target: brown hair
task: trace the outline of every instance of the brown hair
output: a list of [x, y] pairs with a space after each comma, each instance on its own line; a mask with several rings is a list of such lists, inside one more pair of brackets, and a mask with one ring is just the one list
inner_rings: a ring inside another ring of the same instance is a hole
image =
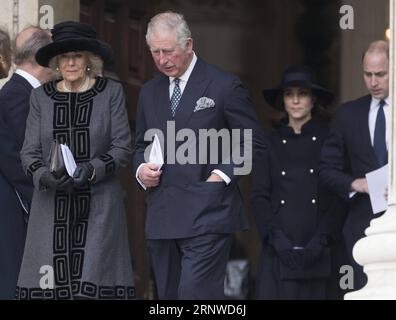
[[[1, 58], [0, 60], [3, 60], [9, 67], [11, 64], [11, 43], [10, 38], [8, 32], [4, 29], [0, 28], [0, 54]], [[0, 73], [0, 78], [2, 78], [7, 77], [8, 73], [3, 75], [3, 72]], [[0, 70], [3, 71], [1, 68]]]

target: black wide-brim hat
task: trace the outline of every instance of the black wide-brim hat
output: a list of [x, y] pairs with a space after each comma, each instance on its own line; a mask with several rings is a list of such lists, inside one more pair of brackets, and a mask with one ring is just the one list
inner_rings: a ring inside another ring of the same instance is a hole
[[112, 55], [112, 50], [108, 44], [97, 39], [96, 32], [94, 28], [91, 25], [83, 23], [71, 21], [67, 21], [55, 25], [52, 31], [52, 38], [53, 42], [39, 49], [35, 56], [37, 63], [45, 67], [48, 67], [49, 61], [56, 56], [63, 53], [77, 51], [89, 51], [101, 57], [104, 62], [110, 62]]
[[265, 99], [271, 106], [275, 107], [279, 107], [281, 105], [278, 103], [279, 95], [282, 94], [284, 89], [290, 87], [302, 87], [311, 89], [312, 93], [318, 100], [321, 105], [325, 107], [329, 105], [333, 101], [334, 97], [333, 93], [317, 84], [316, 79], [315, 73], [310, 68], [303, 66], [293, 66], [288, 68], [283, 72], [282, 77], [281, 84], [274, 88], [268, 89], [264, 89], [262, 93]]

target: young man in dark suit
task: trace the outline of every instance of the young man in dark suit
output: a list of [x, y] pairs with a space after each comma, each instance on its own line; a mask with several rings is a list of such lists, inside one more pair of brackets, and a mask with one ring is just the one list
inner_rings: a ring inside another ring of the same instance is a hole
[[[154, 61], [161, 74], [145, 84], [140, 93], [136, 123], [136, 142], [134, 156], [134, 165], [136, 172], [136, 177], [143, 188], [149, 188], [146, 227], [146, 235], [159, 297], [161, 299], [224, 299], [224, 277], [232, 239], [232, 234], [248, 227], [242, 211], [242, 203], [237, 183], [239, 167], [233, 159], [221, 158], [217, 161], [182, 164], [174, 153], [181, 145], [182, 141], [177, 141], [175, 150], [171, 151], [170, 146], [175, 139], [171, 133], [170, 127], [174, 126], [177, 133], [184, 129], [198, 137], [200, 129], [213, 129], [230, 134], [232, 129], [239, 129], [242, 138], [237, 144], [246, 152], [243, 156], [249, 157], [246, 147], [250, 143], [244, 139], [244, 129], [253, 129], [253, 146], [261, 145], [261, 130], [256, 118], [255, 110], [245, 89], [237, 77], [207, 63], [196, 56], [193, 50], [193, 41], [187, 24], [182, 15], [170, 12], [166, 12], [153, 17], [148, 26], [146, 39]], [[166, 147], [164, 151], [165, 163], [159, 172], [159, 166], [145, 160], [144, 152], [151, 141], [145, 141], [144, 136], [148, 129], [158, 128], [163, 132]], [[194, 149], [198, 156], [200, 140], [188, 140], [188, 152]], [[206, 160], [218, 152], [220, 148], [211, 146], [207, 149]]]
[[51, 79], [52, 73], [50, 69], [39, 66], [36, 62], [34, 57], [38, 49], [51, 42], [49, 33], [34, 26], [25, 28], [17, 37], [15, 43], [14, 61], [17, 68], [9, 80], [0, 91], [0, 224], [0, 299], [14, 299], [15, 290], [24, 248], [29, 207], [32, 199], [33, 187], [32, 181], [23, 173], [19, 154], [25, 137], [25, 125], [29, 110], [29, 104], [30, 94], [32, 89]]
[[352, 255], [352, 249], [356, 242], [364, 236], [364, 231], [369, 225], [372, 218], [380, 216], [373, 213], [369, 197], [367, 181], [365, 177], [366, 173], [373, 171], [387, 164], [388, 158], [388, 152], [390, 109], [388, 96], [389, 90], [389, 45], [384, 41], [376, 41], [371, 44], [363, 57], [363, 74], [365, 83], [370, 94], [342, 105], [337, 112], [332, 132], [329, 138], [325, 143], [322, 152], [320, 174], [322, 181], [330, 188], [349, 202], [349, 211], [344, 227], [344, 234], [351, 262], [354, 269], [354, 290], [360, 289], [367, 283], [367, 278], [363, 271], [363, 268], [356, 263]]

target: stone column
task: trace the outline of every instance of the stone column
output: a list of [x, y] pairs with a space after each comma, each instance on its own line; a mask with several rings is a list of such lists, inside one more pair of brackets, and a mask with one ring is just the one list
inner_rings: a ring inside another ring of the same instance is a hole
[[396, 120], [395, 99], [396, 95], [395, 68], [396, 49], [395, 42], [396, 18], [396, 5], [394, 1], [390, 0], [390, 27], [392, 31], [390, 46], [390, 88], [391, 120], [391, 137], [389, 153], [389, 175], [390, 179], [389, 184], [389, 207], [386, 213], [382, 217], [372, 220], [370, 226], [366, 231], [366, 237], [358, 241], [354, 248], [353, 253], [355, 260], [360, 264], [364, 266], [364, 270], [368, 277], [368, 283], [363, 289], [346, 295], [344, 299], [349, 300], [371, 299], [392, 300], [396, 299], [396, 165], [394, 160], [396, 157], [396, 150], [395, 146], [396, 140]]

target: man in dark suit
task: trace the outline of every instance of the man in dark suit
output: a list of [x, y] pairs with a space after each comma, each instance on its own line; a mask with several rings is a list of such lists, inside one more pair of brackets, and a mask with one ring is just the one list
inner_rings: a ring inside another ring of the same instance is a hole
[[52, 75], [50, 69], [39, 66], [36, 62], [34, 57], [38, 49], [50, 42], [50, 36], [47, 32], [36, 27], [27, 27], [16, 37], [14, 57], [17, 69], [10, 79], [0, 91], [0, 218], [0, 299], [13, 299], [21, 262], [24, 247], [29, 207], [32, 199], [33, 187], [32, 181], [23, 173], [19, 154], [24, 140], [25, 130], [25, 124], [29, 110], [29, 102], [31, 90], [50, 79]]
[[364, 236], [364, 231], [369, 225], [371, 219], [380, 215], [374, 215], [372, 209], [368, 193], [368, 186], [365, 174], [384, 166], [387, 162], [387, 147], [389, 134], [387, 132], [390, 114], [390, 109], [388, 97], [389, 87], [389, 48], [387, 43], [383, 41], [376, 41], [371, 44], [363, 57], [363, 72], [365, 84], [370, 94], [354, 101], [349, 102], [340, 107], [337, 113], [331, 135], [325, 143], [322, 152], [320, 172], [321, 178], [325, 184], [343, 198], [349, 201], [349, 211], [344, 227], [344, 234], [351, 263], [354, 269], [354, 289], [358, 290], [365, 285], [367, 278], [363, 272], [363, 268], [356, 263], [352, 255], [352, 249], [356, 242]]
[[[161, 74], [145, 84], [140, 93], [136, 123], [136, 139], [134, 162], [136, 177], [144, 189], [149, 188], [146, 227], [146, 235], [159, 297], [161, 299], [224, 299], [224, 279], [233, 233], [248, 228], [242, 209], [242, 204], [237, 182], [238, 174], [249, 174], [250, 170], [238, 173], [238, 169], [249, 166], [247, 161], [237, 165], [234, 157], [230, 162], [230, 153], [223, 155], [220, 150], [227, 143], [202, 148], [203, 139], [198, 138], [200, 129], [214, 129], [218, 132], [223, 129], [224, 134], [230, 134], [232, 129], [241, 129], [233, 146], [241, 147], [247, 160], [252, 152], [246, 148], [249, 144], [244, 129], [253, 129], [253, 146], [258, 146], [262, 139], [254, 108], [245, 89], [237, 77], [206, 63], [195, 55], [190, 31], [182, 15], [170, 12], [154, 16], [149, 23], [146, 38], [154, 61]], [[159, 164], [149, 163], [143, 154], [150, 143], [144, 136], [149, 129], [161, 129], [165, 143], [164, 153], [165, 163], [159, 172]], [[199, 157], [200, 161], [183, 162], [182, 157], [186, 152], [195, 159]], [[219, 153], [218, 161], [204, 161]], [[198, 139], [184, 139], [191, 134]]]

